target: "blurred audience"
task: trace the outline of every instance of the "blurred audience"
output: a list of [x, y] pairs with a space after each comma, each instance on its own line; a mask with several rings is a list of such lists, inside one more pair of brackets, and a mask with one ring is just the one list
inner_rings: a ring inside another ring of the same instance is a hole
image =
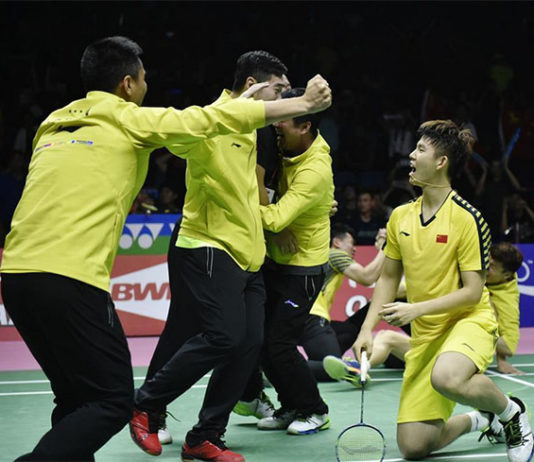
[[[531, 32], [527, 26], [517, 26], [518, 13], [526, 25], [534, 23], [534, 10], [516, 6], [521, 12], [497, 4], [486, 7], [484, 24], [470, 25], [478, 20], [478, 10], [462, 8], [462, 14], [435, 20], [449, 6], [393, 5], [378, 10], [372, 7], [334, 9], [320, 3], [312, 4], [300, 17], [296, 27], [290, 14], [285, 16], [270, 8], [243, 12], [245, 28], [235, 31], [220, 27], [233, 16], [225, 6], [212, 5], [212, 15], [207, 16], [199, 5], [169, 3], [159, 7], [140, 3], [127, 10], [116, 4], [106, 8], [108, 21], [117, 21], [119, 34], [136, 37], [153, 58], [147, 64], [150, 92], [146, 105], [170, 105], [180, 108], [193, 104], [210, 104], [218, 95], [218, 88], [231, 83], [224, 80], [228, 60], [243, 53], [243, 34], [259, 30], [272, 20], [291, 35], [273, 36], [262, 46], [280, 55], [291, 71], [288, 76], [294, 85], [301, 85], [317, 71], [326, 75], [334, 92], [334, 105], [325, 113], [320, 128], [330, 144], [340, 206], [335, 219], [351, 225], [358, 231], [358, 244], [371, 243], [371, 234], [384, 225], [392, 208], [415, 198], [418, 193], [408, 182], [408, 156], [415, 144], [415, 128], [425, 119], [452, 119], [475, 134], [477, 156], [452, 183], [459, 193], [479, 207], [489, 224], [495, 239], [528, 241], [534, 186], [531, 167], [534, 161], [534, 85], [526, 52]], [[0, 234], [8, 231], [11, 214], [20, 193], [33, 136], [42, 116], [82, 93], [73, 56], [78, 56], [79, 40], [61, 41], [47, 30], [61, 27], [65, 34], [78, 34], [76, 19], [83, 15], [92, 34], [106, 36], [108, 28], [89, 4], [64, 5], [61, 15], [54, 15], [46, 5], [28, 8], [14, 2], [5, 7], [5, 34], [12, 38], [3, 73], [4, 85], [0, 90]], [[162, 149], [152, 154], [146, 184], [132, 207], [132, 213], [180, 212], [185, 192], [185, 162]], [[190, 41], [183, 47], [183, 37], [194, 33], [199, 22], [215, 34], [222, 29], [225, 39], [209, 43]], [[504, 151], [519, 128], [520, 136], [510, 155], [503, 161]], [[302, 30], [311, 27], [322, 32], [302, 39]], [[179, 15], [189, 19], [178, 26], [170, 19]], [[495, 28], [503, 31], [498, 44], [493, 40]], [[450, 33], [450, 29], [468, 31], [470, 39], [461, 33]], [[439, 48], [441, 60], [426, 59], [434, 56]], [[162, 17], [162, 21], [147, 21], [148, 17]], [[20, 23], [30, 23], [31, 27], [19, 28]], [[422, 22], [432, 27], [419, 28]]]

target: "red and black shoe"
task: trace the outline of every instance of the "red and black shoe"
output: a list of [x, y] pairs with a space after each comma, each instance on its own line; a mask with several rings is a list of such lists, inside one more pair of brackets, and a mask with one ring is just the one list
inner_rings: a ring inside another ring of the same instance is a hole
[[243, 456], [228, 449], [222, 440], [218, 439], [213, 439], [213, 441], [205, 440], [201, 443], [194, 446], [189, 446], [185, 442], [182, 448], [181, 458], [183, 462], [203, 461], [224, 462], [244, 462], [245, 460]]
[[147, 412], [134, 409], [133, 414], [133, 418], [129, 421], [130, 434], [134, 442], [145, 452], [151, 455], [157, 456], [161, 454], [162, 448], [158, 436], [158, 422], [159, 414], [147, 413]]

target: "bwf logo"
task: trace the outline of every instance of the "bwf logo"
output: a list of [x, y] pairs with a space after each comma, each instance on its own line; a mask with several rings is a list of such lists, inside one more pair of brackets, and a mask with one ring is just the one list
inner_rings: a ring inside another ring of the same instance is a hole
[[169, 283], [164, 283], [159, 285], [153, 282], [147, 283], [116, 283], [112, 285], [111, 295], [114, 301], [143, 300], [149, 299], [150, 300], [159, 300], [163, 299], [170, 300], [170, 290]]

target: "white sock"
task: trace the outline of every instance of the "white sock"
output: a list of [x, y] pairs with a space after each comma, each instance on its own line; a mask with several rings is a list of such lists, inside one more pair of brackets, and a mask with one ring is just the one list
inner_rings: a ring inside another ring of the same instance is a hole
[[499, 420], [502, 422], [506, 422], [510, 420], [515, 414], [521, 412], [521, 409], [517, 403], [513, 401], [507, 396], [506, 397], [508, 402], [507, 406], [502, 413], [498, 414]]
[[472, 411], [467, 413], [471, 420], [471, 427], [470, 432], [481, 431], [485, 429], [490, 424], [488, 416], [478, 411]]

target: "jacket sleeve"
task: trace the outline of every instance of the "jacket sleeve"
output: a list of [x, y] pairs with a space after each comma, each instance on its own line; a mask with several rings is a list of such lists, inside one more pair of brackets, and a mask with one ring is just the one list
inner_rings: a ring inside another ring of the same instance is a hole
[[311, 169], [306, 169], [297, 174], [289, 188], [279, 200], [277, 203], [266, 206], [260, 206], [263, 227], [266, 230], [277, 233], [285, 228], [297, 217], [315, 205], [324, 195], [324, 189], [328, 187], [328, 182], [326, 177], [319, 172]]
[[191, 144], [216, 136], [234, 133], [249, 133], [265, 124], [265, 107], [262, 101], [242, 99], [234, 99], [225, 103], [203, 107], [192, 106], [182, 110], [172, 108], [146, 108], [128, 104], [119, 116], [119, 121], [126, 133], [139, 148], [148, 148], [169, 147], [173, 153], [180, 155], [181, 151], [185, 158]]

